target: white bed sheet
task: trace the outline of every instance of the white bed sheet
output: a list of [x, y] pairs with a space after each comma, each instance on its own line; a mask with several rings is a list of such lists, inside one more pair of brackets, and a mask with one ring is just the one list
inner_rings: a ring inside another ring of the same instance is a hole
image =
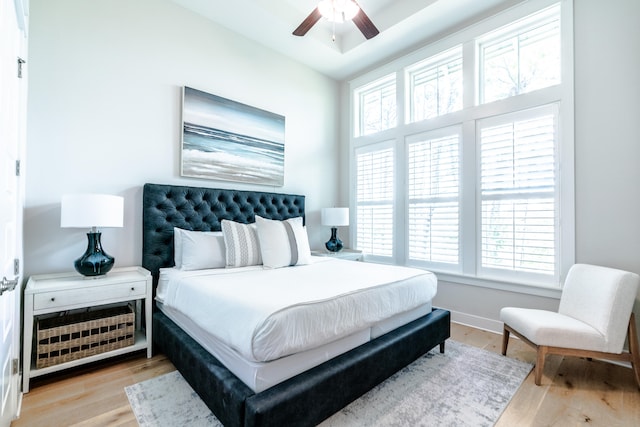
[[308, 265], [268, 270], [258, 266], [234, 269], [220, 269], [189, 272], [172, 269], [162, 269], [156, 299], [166, 307], [188, 316], [195, 325], [251, 362], [265, 362], [318, 347], [348, 336], [382, 321], [430, 303], [436, 292], [437, 280], [431, 272], [410, 268], [314, 257], [314, 262]]

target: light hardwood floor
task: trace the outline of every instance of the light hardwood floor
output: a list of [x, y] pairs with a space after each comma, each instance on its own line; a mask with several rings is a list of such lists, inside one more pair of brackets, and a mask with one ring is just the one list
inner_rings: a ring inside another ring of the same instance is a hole
[[[527, 426], [571, 426], [588, 424], [592, 426], [640, 426], [640, 392], [635, 385], [631, 369], [599, 361], [549, 356], [545, 368], [541, 387], [535, 386], [532, 372], [526, 379], [496, 424], [500, 427]], [[142, 352], [134, 355], [34, 380], [30, 392], [24, 396], [20, 418], [12, 423], [12, 427], [65, 426], [137, 426], [136, 420], [129, 406], [123, 387], [175, 370], [174, 366], [161, 354], [147, 360]], [[501, 348], [501, 335], [452, 323], [451, 339], [498, 353]], [[519, 340], [511, 338], [507, 356], [534, 363], [535, 352]]]

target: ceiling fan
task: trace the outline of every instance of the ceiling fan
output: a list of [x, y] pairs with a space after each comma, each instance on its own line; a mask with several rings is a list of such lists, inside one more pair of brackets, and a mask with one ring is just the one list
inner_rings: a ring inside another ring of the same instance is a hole
[[330, 21], [336, 23], [352, 20], [365, 37], [366, 39], [370, 39], [379, 34], [379, 31], [355, 0], [322, 0], [306, 19], [294, 30], [293, 35], [300, 36], [304, 36], [322, 17], [326, 17]]

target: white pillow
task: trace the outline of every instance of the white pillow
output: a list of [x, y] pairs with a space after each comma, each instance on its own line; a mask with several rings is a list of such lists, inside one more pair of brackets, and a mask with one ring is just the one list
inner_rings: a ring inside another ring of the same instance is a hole
[[283, 221], [271, 220], [256, 216], [257, 231], [259, 240], [263, 265], [268, 268], [278, 268], [297, 265], [308, 264], [311, 260], [310, 248], [306, 229], [303, 225], [302, 217], [291, 218]]
[[261, 253], [255, 224], [244, 224], [228, 220], [222, 220], [221, 224], [226, 251], [226, 267], [241, 267], [262, 264]]
[[225, 252], [223, 232], [202, 232], [186, 230], [178, 228], [174, 228], [174, 245], [175, 249], [174, 256], [176, 267], [182, 270], [194, 270], [225, 267], [226, 263], [225, 258]]

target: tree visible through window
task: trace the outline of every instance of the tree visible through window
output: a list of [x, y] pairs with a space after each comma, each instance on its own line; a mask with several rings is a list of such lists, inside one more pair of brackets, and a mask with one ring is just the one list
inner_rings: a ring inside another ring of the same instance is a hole
[[359, 136], [372, 134], [395, 127], [397, 123], [396, 100], [396, 79], [395, 74], [392, 74], [365, 86], [359, 89], [355, 94], [357, 109], [357, 121], [356, 134]]
[[409, 105], [410, 115], [410, 123], [457, 111], [462, 109], [463, 78], [462, 69], [462, 47], [458, 47], [419, 63], [407, 69], [408, 82], [410, 89]]
[[478, 49], [480, 56], [480, 70], [482, 78], [480, 84], [480, 103], [486, 103], [529, 92], [560, 83], [561, 69], [560, 55], [561, 49], [559, 4], [520, 22], [513, 28], [509, 27], [483, 37], [478, 44]]

